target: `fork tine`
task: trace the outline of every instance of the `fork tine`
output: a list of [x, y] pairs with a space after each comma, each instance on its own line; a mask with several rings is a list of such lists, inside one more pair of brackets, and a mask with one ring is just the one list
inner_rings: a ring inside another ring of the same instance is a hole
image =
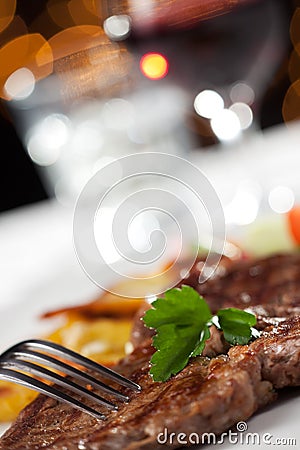
[[116, 396], [116, 397], [125, 401], [129, 401], [129, 397], [126, 395], [106, 384], [96, 379], [88, 373], [84, 373], [76, 368], [68, 364], [63, 361], [57, 360], [48, 355], [34, 351], [28, 350], [14, 350], [9, 352], [8, 356], [4, 356], [3, 361], [4, 361], [8, 358], [14, 357], [18, 360], [22, 360], [23, 361], [28, 359], [45, 364], [52, 368], [57, 369], [71, 376], [75, 376], [84, 382], [91, 384], [94, 387], [102, 390], [109, 394]]
[[106, 416], [78, 400], [72, 397], [65, 393], [58, 390], [52, 386], [46, 384], [39, 380], [33, 378], [25, 374], [9, 369], [1, 368], [0, 379], [7, 381], [13, 382], [20, 385], [24, 386], [39, 392], [52, 398], [59, 401], [63, 401], [80, 410], [84, 412], [89, 414], [97, 419], [105, 420]]
[[141, 390], [141, 387], [137, 384], [121, 375], [108, 368], [101, 365], [71, 350], [49, 341], [35, 339], [31, 340], [24, 341], [11, 348], [10, 351], [13, 351], [24, 348], [31, 350], [32, 349], [37, 350], [35, 349], [42, 350], [48, 352], [52, 352], [54, 355], [63, 357], [64, 358], [68, 357], [69, 360], [86, 368], [92, 370], [97, 371], [108, 378], [117, 382], [126, 387], [139, 391]]
[[39, 377], [43, 376], [42, 377], [63, 387], [71, 390], [79, 394], [111, 409], [117, 410], [117, 407], [111, 402], [101, 397], [89, 390], [60, 375], [50, 371], [48, 369], [27, 361], [6, 360], [6, 361], [0, 363], [0, 367], [3, 367], [7, 369], [12, 369], [23, 370], [27, 372], [31, 373]]
[[[129, 401], [129, 397], [110, 386], [68, 363], [72, 362], [84, 368], [98, 372], [105, 377], [124, 386], [135, 390], [140, 391], [141, 387], [137, 384], [112, 370], [62, 346], [49, 341], [35, 339], [23, 341], [10, 348], [0, 355], [0, 378], [9, 381], [22, 385], [46, 395], [50, 396], [56, 400], [65, 402], [80, 410], [89, 414], [98, 419], [105, 419], [106, 416], [79, 400], [58, 389], [54, 385], [43, 382], [48, 381], [64, 388], [72, 391], [101, 405], [116, 410], [119, 409], [115, 404], [93, 392], [82, 385], [72, 381], [78, 379], [96, 388], [100, 389], [123, 400]], [[44, 366], [56, 369], [64, 375], [62, 375], [50, 370]], [[37, 379], [28, 374], [35, 375], [43, 380]], [[61, 357], [57, 359], [52, 356]], [[73, 379], [66, 376], [70, 375]]]

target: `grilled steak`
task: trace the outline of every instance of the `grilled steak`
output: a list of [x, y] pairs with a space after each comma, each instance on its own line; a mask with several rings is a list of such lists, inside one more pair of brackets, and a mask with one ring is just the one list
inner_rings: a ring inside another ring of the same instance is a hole
[[[163, 438], [165, 448], [182, 446], [182, 436], [178, 440], [179, 432], [194, 438], [188, 444], [200, 442], [205, 433], [222, 433], [241, 420], [247, 420], [260, 408], [276, 399], [277, 389], [300, 385], [300, 316], [296, 314], [299, 310], [300, 276], [300, 255], [281, 255], [254, 262], [235, 263], [201, 286], [197, 282], [197, 267], [193, 268], [192, 274], [183, 283], [192, 284], [208, 301], [213, 310], [227, 306], [260, 308], [272, 325], [268, 326], [268, 321], [264, 322], [262, 336], [248, 345], [228, 348], [217, 330], [213, 331], [211, 340], [207, 344], [204, 356], [193, 358], [185, 369], [164, 383], [154, 382], [149, 374], [149, 361], [154, 351], [151, 338], [141, 332], [134, 351], [113, 368], [143, 386], [140, 393], [125, 392], [132, 398], [128, 404], [120, 403], [118, 412], [107, 411], [107, 420], [102, 422], [73, 408], [41, 395], [22, 411], [16, 421], [0, 440], [0, 449], [11, 450], [40, 449], [75, 450], [152, 449], [160, 448]], [[282, 318], [271, 319], [271, 312]]]
[[[14, 425], [6, 432], [0, 443], [0, 448], [5, 450], [28, 449], [88, 449], [92, 450], [133, 449], [151, 449], [162, 448], [158, 441], [166, 434], [182, 432], [189, 436], [198, 436], [200, 443], [202, 434], [212, 432], [218, 434], [228, 429], [241, 420], [247, 420], [259, 408], [276, 399], [275, 387], [296, 386], [300, 384], [300, 317], [294, 317], [264, 332], [263, 336], [249, 345], [232, 347], [227, 354], [212, 358], [202, 357], [193, 358], [185, 369], [165, 383], [153, 382], [149, 374], [149, 359], [153, 351], [150, 340], [145, 342], [116, 366], [117, 370], [140, 384], [143, 388], [140, 393], [131, 394], [131, 401], [127, 404], [120, 404], [119, 412], [108, 412], [108, 420], [101, 422], [68, 406], [41, 395], [21, 413]], [[174, 449], [182, 444], [174, 438], [171, 443]], [[166, 448], [171, 444], [167, 441]]]
[[[219, 308], [234, 307], [241, 309], [246, 309], [256, 315], [258, 320], [258, 328], [263, 329], [265, 326], [280, 322], [280, 318], [287, 318], [296, 315], [300, 315], [300, 253], [282, 254], [269, 256], [261, 259], [236, 261], [230, 263], [228, 259], [221, 260], [219, 267], [214, 276], [203, 284], [199, 284], [199, 277], [204, 261], [198, 260], [184, 279], [177, 286], [184, 284], [191, 286], [199, 292], [205, 299], [214, 314]], [[141, 319], [145, 311], [151, 306], [145, 303], [136, 314], [131, 338], [133, 345], [137, 345], [145, 339], [150, 337], [153, 333], [149, 328], [145, 327]]]
[[300, 314], [300, 253], [282, 254], [270, 256], [262, 259], [237, 261], [233, 263], [215, 277], [200, 285], [197, 280], [197, 266], [194, 267], [189, 275], [184, 281], [184, 283], [192, 286], [204, 297], [209, 304], [214, 313], [220, 308], [233, 307], [242, 309], [250, 308], [263, 311], [265, 315], [272, 317], [288, 317], [296, 314]]

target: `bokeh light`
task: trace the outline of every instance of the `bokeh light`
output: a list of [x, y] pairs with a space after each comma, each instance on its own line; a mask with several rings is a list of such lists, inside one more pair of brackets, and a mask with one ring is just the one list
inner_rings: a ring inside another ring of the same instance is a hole
[[28, 34], [28, 28], [25, 22], [20, 16], [16, 15], [15, 15], [13, 19], [10, 23], [8, 27], [2, 32], [0, 32], [0, 47], [2, 47], [11, 41], [17, 38], [18, 37]]
[[127, 38], [130, 33], [131, 29], [131, 20], [129, 16], [125, 15], [115, 15], [108, 18], [104, 21], [104, 30], [107, 35], [110, 39], [117, 40], [122, 40]]
[[269, 204], [272, 210], [278, 213], [285, 213], [292, 209], [293, 205], [294, 207], [295, 197], [294, 192], [289, 187], [285, 186], [275, 186], [270, 192], [268, 198]]
[[104, 37], [108, 42], [108, 40], [103, 30], [100, 26], [90, 25], [80, 25], [78, 26], [70, 27], [54, 35], [48, 42], [52, 49], [55, 60], [71, 55], [74, 53], [94, 47], [103, 43]]
[[214, 115], [211, 121], [211, 126], [213, 131], [220, 141], [230, 141], [236, 139], [240, 134], [241, 130], [241, 126], [239, 118], [235, 112], [228, 109], [223, 109], [218, 113]]
[[296, 81], [300, 78], [300, 43], [292, 52], [290, 56], [288, 67], [289, 76], [291, 83], [292, 83]]
[[53, 71], [53, 57], [51, 49], [47, 41], [40, 34], [36, 33], [21, 36], [9, 42], [0, 49], [1, 70], [0, 75], [0, 93], [1, 97], [7, 100], [12, 100], [8, 96], [4, 86], [10, 76], [19, 69], [25, 67], [31, 71], [36, 81], [46, 77]]
[[199, 93], [196, 97], [194, 101], [194, 108], [197, 114], [205, 118], [211, 119], [219, 112], [224, 109], [224, 101], [220, 94], [213, 90], [204, 90]]
[[24, 67], [17, 70], [10, 75], [6, 81], [4, 86], [4, 90], [8, 98], [15, 100], [22, 100], [30, 96], [34, 90], [35, 86], [35, 78], [32, 72]]
[[163, 78], [167, 75], [169, 67], [168, 61], [166, 57], [159, 53], [147, 53], [141, 58], [140, 63], [140, 68], [142, 72], [146, 77], [150, 79], [157, 80]]
[[288, 122], [300, 119], [300, 79], [296, 80], [288, 89], [285, 96], [282, 107], [282, 114], [285, 122]]
[[68, 7], [69, 0], [59, 0], [61, 1], [53, 0], [48, 0], [47, 5], [46, 3], [47, 11], [48, 13], [54, 23], [62, 29], [63, 29], [74, 26], [75, 24]]
[[86, 24], [93, 25], [99, 25], [100, 21], [97, 12], [94, 0], [69, 0], [67, 5], [69, 12], [75, 25], [81, 25]]
[[92, 160], [98, 155], [99, 150], [103, 144], [103, 139], [102, 135], [101, 130], [98, 123], [94, 120], [81, 120], [76, 126], [72, 135], [72, 140], [71, 145], [72, 151], [81, 156]]
[[248, 129], [252, 124], [253, 122], [253, 113], [251, 109], [246, 103], [238, 102], [233, 104], [232, 104], [229, 109], [229, 110], [234, 112], [237, 116], [240, 122], [241, 129], [244, 130]]
[[244, 82], [237, 82], [231, 87], [230, 94], [230, 98], [233, 103], [240, 102], [248, 104], [246, 105], [250, 105], [254, 102], [255, 98], [255, 94], [254, 91], [251, 86]]
[[7, 28], [12, 21], [14, 17], [16, 9], [16, 0], [2, 0], [0, 3], [0, 32]]
[[35, 125], [34, 129], [30, 131], [30, 135], [27, 142], [27, 150], [32, 160], [37, 164], [43, 166], [48, 166], [53, 164], [57, 161], [61, 154], [62, 147], [66, 144], [70, 136], [70, 125], [69, 120], [64, 114], [51, 114], [43, 119], [42, 121]]
[[261, 191], [258, 185], [252, 182], [245, 180], [238, 185], [235, 193], [231, 201], [225, 206], [224, 210], [226, 222], [228, 223], [240, 225], [247, 225], [253, 223], [257, 217], [259, 209], [261, 198]]
[[297, 7], [295, 11], [292, 18], [290, 25], [290, 34], [291, 40], [294, 46], [298, 46], [296, 45], [300, 43], [300, 25], [299, 27], [300, 21], [300, 7]]

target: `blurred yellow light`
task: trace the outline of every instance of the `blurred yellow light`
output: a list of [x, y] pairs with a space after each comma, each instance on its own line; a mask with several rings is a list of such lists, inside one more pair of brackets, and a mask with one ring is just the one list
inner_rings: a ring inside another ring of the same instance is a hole
[[49, 75], [53, 69], [53, 58], [50, 46], [44, 38], [39, 33], [23, 35], [11, 41], [0, 49], [0, 59], [1, 63], [0, 76], [0, 96], [10, 101], [11, 97], [7, 97], [4, 87], [9, 76], [19, 69], [24, 67], [30, 70], [34, 76], [35, 80], [39, 80]]
[[300, 79], [291, 85], [287, 91], [283, 102], [282, 109], [282, 115], [285, 122], [288, 122], [300, 119]]
[[3, 0], [0, 3], [0, 32], [2, 32], [10, 24], [14, 17], [16, 8], [16, 0], [7, 0], [3, 1]]
[[102, 2], [97, 1], [99, 0], [82, 0], [83, 3], [86, 9], [91, 13], [98, 16], [98, 18], [101, 11], [101, 4]]
[[84, 25], [82, 24], [96, 25], [100, 23], [100, 14], [101, 8], [95, 0], [48, 0], [47, 5], [47, 11], [54, 23], [63, 29], [71, 27], [75, 25]]
[[296, 81], [300, 78], [300, 43], [299, 43], [292, 52], [290, 56], [288, 67], [289, 76], [290, 80], [292, 83]]
[[47, 5], [47, 10], [49, 15], [55, 24], [62, 28], [62, 29], [70, 27], [74, 25], [74, 21], [72, 17], [68, 8], [68, 5], [69, 1], [67, 0], [59, 0], [61, 1], [53, 0], [48, 0]]
[[[19, 16], [15, 15], [13, 19], [10, 23], [8, 28], [5, 29], [5, 33], [0, 31], [0, 48], [18, 37], [28, 34], [28, 28], [26, 24], [23, 19]], [[0, 66], [1, 68], [1, 63]]]
[[169, 65], [167, 59], [162, 55], [158, 53], [146, 53], [141, 59], [140, 63], [140, 67], [142, 72], [146, 77], [154, 80], [156, 79], [160, 79], [166, 76], [168, 72]]
[[88, 0], [70, 0], [68, 3], [68, 10], [73, 20], [76, 25], [86, 24], [93, 25], [99, 25], [99, 18], [96, 14], [95, 5], [91, 0], [87, 1]]
[[300, 41], [300, 7], [296, 8], [296, 9], [291, 21], [290, 28], [290, 34], [291, 40], [294, 46], [296, 46]]
[[109, 41], [103, 30], [100, 26], [92, 25], [80, 25], [78, 26], [70, 27], [58, 33], [49, 39], [49, 43], [52, 49], [55, 60], [68, 56], [74, 53], [88, 49], [104, 43], [109, 43]]

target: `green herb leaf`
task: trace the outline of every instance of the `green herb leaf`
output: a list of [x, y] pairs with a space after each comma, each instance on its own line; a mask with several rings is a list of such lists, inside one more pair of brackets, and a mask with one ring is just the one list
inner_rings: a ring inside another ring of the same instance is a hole
[[166, 291], [164, 298], [159, 298], [152, 303], [153, 308], [148, 310], [145, 314], [143, 320], [148, 327], [157, 329], [166, 324], [173, 324], [177, 326], [182, 325], [190, 325], [194, 323], [204, 324], [213, 317], [210, 310], [204, 299], [192, 287], [183, 285], [181, 289], [176, 288]]
[[150, 372], [155, 381], [166, 381], [171, 375], [176, 374], [186, 366], [189, 360], [192, 351], [196, 345], [199, 333], [197, 327], [192, 327], [187, 326], [179, 327], [172, 324], [168, 324], [160, 327], [159, 332], [153, 339], [153, 344], [158, 350], [151, 359], [151, 367]]
[[256, 317], [252, 314], [245, 311], [234, 308], [228, 308], [226, 309], [222, 309], [217, 312], [217, 317], [218, 317], [220, 326], [223, 331], [225, 340], [229, 343], [233, 345], [243, 345], [247, 344], [250, 340], [252, 336], [252, 331], [251, 327], [256, 324]]
[[212, 316], [210, 309], [202, 297], [192, 288], [188, 286], [182, 286], [181, 290], [177, 288], [169, 290], [165, 294], [165, 298], [158, 299], [152, 303], [153, 308], [148, 310], [145, 314], [143, 320], [148, 327], [155, 328], [157, 333], [153, 340], [153, 344], [158, 351], [153, 356], [151, 360], [152, 367], [150, 371], [155, 381], [165, 381], [173, 374], [177, 373], [185, 367], [190, 357], [196, 349], [202, 352], [205, 342], [204, 338], [208, 336], [206, 323], [211, 320]]
[[153, 344], [157, 351], [152, 355], [150, 373], [155, 381], [165, 381], [171, 376], [176, 374], [186, 366], [190, 358], [202, 354], [206, 342], [210, 336], [210, 326], [214, 324], [223, 331], [225, 339], [232, 345], [241, 344], [247, 344], [252, 337], [259, 337], [259, 332], [253, 327], [256, 323], [256, 317], [248, 312], [234, 308], [220, 309], [216, 316], [212, 316], [210, 309], [204, 299], [193, 288], [183, 285], [181, 289], [175, 288], [166, 292], [164, 298], [160, 298], [152, 303], [152, 308], [145, 313], [143, 319], [147, 327], [156, 329], [156, 334], [153, 339]]

